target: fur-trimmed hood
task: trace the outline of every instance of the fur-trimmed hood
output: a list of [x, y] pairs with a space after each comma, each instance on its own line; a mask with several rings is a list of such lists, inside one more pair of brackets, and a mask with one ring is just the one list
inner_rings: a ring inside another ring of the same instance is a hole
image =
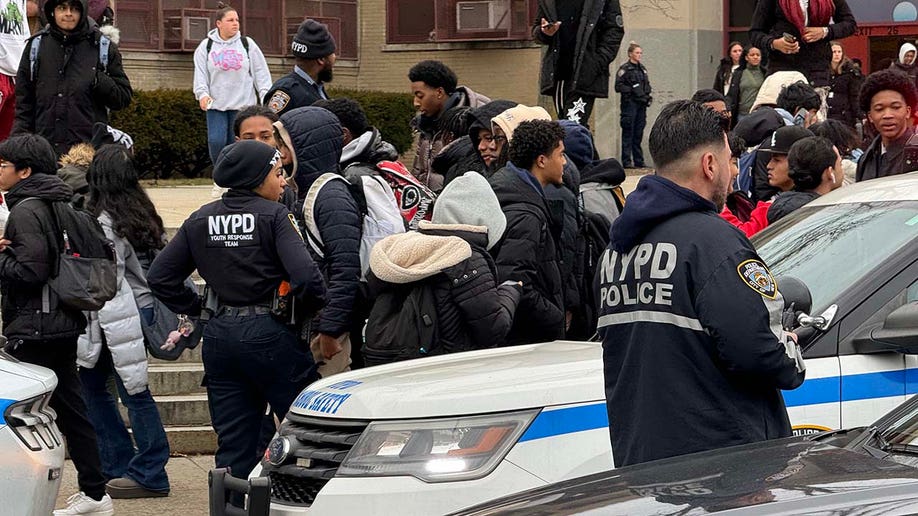
[[[454, 266], [471, 257], [472, 253], [471, 245], [458, 236], [438, 236], [415, 232], [408, 232], [387, 237], [376, 244], [371, 251], [370, 260], [370, 269], [377, 278], [388, 283], [405, 284], [422, 280], [439, 273], [445, 269]], [[486, 233], [487, 228], [466, 226], [465, 229]]]

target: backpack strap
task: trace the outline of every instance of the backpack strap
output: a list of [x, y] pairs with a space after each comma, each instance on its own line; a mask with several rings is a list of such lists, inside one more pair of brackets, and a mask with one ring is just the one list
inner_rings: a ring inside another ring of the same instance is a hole
[[206, 48], [206, 53], [209, 55], [211, 51], [213, 44], [213, 40], [208, 37], [207, 39]]
[[109, 51], [111, 43], [111, 39], [107, 36], [101, 33], [98, 43], [99, 49], [99, 60], [102, 65], [103, 72], [107, 70], [109, 61]]
[[35, 75], [35, 71], [37, 63], [40, 46], [42, 37], [42, 33], [39, 33], [33, 38], [31, 43], [29, 55], [30, 65], [30, 80], [34, 81]]
[[319, 194], [323, 187], [335, 180], [340, 180], [346, 183], [350, 192], [350, 183], [341, 175], [334, 173], [324, 173], [317, 178], [310, 187], [304, 200], [302, 213], [307, 241], [318, 256], [324, 258], [324, 245], [316, 222], [315, 213], [315, 205]]

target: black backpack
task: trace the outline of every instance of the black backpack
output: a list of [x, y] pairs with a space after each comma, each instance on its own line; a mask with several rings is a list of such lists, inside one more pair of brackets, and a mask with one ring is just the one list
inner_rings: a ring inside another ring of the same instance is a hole
[[378, 365], [428, 356], [436, 354], [438, 343], [438, 321], [433, 287], [437, 277], [436, 275], [422, 281], [392, 286], [377, 296], [371, 309], [366, 328], [363, 352], [366, 366]]
[[573, 314], [571, 326], [567, 333], [567, 337], [573, 340], [592, 340], [596, 332], [598, 320], [598, 301], [596, 297], [594, 282], [600, 258], [608, 246], [610, 225], [604, 215], [584, 210], [580, 214], [580, 223], [578, 243], [577, 262], [575, 266], [575, 275], [580, 283], [581, 307]]
[[[96, 311], [102, 308], [106, 302], [114, 298], [117, 292], [117, 276], [114, 244], [107, 238], [98, 220], [87, 212], [75, 209], [69, 203], [60, 201], [49, 202], [35, 197], [29, 197], [20, 202], [35, 201], [47, 203], [51, 209], [55, 239], [60, 253], [52, 269], [54, 271], [46, 287], [44, 297], [47, 297], [47, 287], [54, 291], [62, 305], [71, 309], [85, 311]], [[42, 309], [46, 312], [50, 311], [50, 303], [46, 300]]]

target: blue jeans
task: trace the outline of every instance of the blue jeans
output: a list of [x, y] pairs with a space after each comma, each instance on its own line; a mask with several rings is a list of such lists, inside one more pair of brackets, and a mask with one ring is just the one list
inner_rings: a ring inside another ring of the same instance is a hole
[[208, 134], [208, 148], [211, 160], [215, 164], [217, 158], [222, 149], [235, 141], [235, 137], [233, 129], [233, 124], [238, 111], [234, 110], [230, 111], [207, 110], [206, 115]]
[[[170, 487], [165, 467], [169, 457], [170, 449], [159, 413], [149, 389], [133, 395], [128, 394], [121, 379], [114, 371], [109, 350], [105, 345], [95, 368], [80, 368], [80, 376], [89, 417], [96, 430], [104, 475], [109, 479], [122, 477], [129, 478], [147, 489], [155, 491], [168, 491]], [[114, 399], [108, 388], [108, 381], [113, 377], [121, 401], [127, 407], [136, 449], [119, 413]]]

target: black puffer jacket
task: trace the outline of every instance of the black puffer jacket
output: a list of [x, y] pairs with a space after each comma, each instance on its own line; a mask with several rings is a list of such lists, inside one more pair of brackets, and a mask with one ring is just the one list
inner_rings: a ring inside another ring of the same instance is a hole
[[[433, 281], [433, 295], [436, 305], [438, 341], [430, 345], [428, 354], [435, 355], [501, 346], [509, 331], [520, 296], [519, 286], [499, 285], [495, 265], [487, 250], [488, 236], [486, 227], [422, 222], [420, 234], [410, 233], [390, 237], [382, 242], [371, 263], [371, 274], [368, 280], [372, 298], [386, 300], [385, 293], [404, 285], [428, 279]], [[449, 245], [443, 244], [450, 237]]]
[[431, 168], [434, 173], [444, 177], [444, 187], [458, 177], [469, 171], [473, 171], [481, 173], [487, 177], [489, 176], [477, 150], [468, 135], [455, 140], [442, 149], [432, 162]]
[[558, 264], [564, 288], [564, 307], [568, 312], [577, 308], [581, 305], [581, 293], [579, 287], [578, 269], [576, 265], [579, 256], [579, 197], [580, 173], [573, 161], [569, 158], [563, 172], [563, 185], [547, 185], [544, 189], [545, 197], [551, 216], [551, 224], [553, 228], [553, 233], [561, 237], [557, 239], [558, 259]]
[[507, 218], [507, 229], [496, 253], [499, 281], [523, 281], [523, 293], [513, 327], [506, 340], [509, 345], [523, 344], [553, 340], [564, 337], [564, 302], [562, 281], [556, 244], [559, 235], [553, 235], [550, 212], [543, 195], [518, 174], [529, 174], [508, 163], [508, 166], [497, 172], [489, 181]]
[[[832, 19], [835, 23], [829, 23], [827, 37], [812, 43], [805, 43], [797, 27], [791, 23], [783, 11], [778, 0], [757, 0], [749, 32], [751, 43], [764, 52], [768, 52], [769, 73], [784, 71], [798, 71], [804, 74], [813, 86], [827, 86], [829, 82], [831, 57], [831, 41], [845, 38], [854, 34], [857, 28], [856, 21], [846, 0], [834, 0], [835, 9]], [[799, 53], [787, 54], [772, 49], [772, 42], [782, 37], [785, 32], [795, 36], [800, 46]]]
[[[608, 98], [609, 65], [615, 59], [624, 36], [624, 24], [619, 0], [584, 0], [576, 38], [576, 47], [573, 53], [573, 80], [569, 87], [570, 94], [601, 98]], [[545, 95], [553, 95], [559, 62], [561, 39], [557, 33], [550, 37], [541, 32], [541, 18], [551, 21], [558, 20], [556, 4], [558, 0], [539, 0], [536, 20], [532, 30], [533, 37], [536, 41], [549, 46], [542, 59], [540, 78], [540, 92]]]
[[[324, 187], [315, 202], [315, 219], [324, 248], [324, 256], [313, 255], [326, 280], [326, 306], [321, 313], [316, 331], [332, 336], [337, 337], [350, 330], [360, 285], [361, 270], [359, 252], [362, 227], [362, 219], [357, 205], [347, 186], [342, 181], [333, 181]], [[343, 133], [338, 119], [327, 110], [315, 107], [304, 107], [289, 111], [280, 117], [283, 128], [280, 132], [287, 145], [294, 149], [296, 167], [294, 175], [299, 197], [303, 199], [317, 178], [327, 172], [338, 172], [342, 149]], [[302, 219], [302, 211], [298, 211], [297, 217]]]
[[56, 265], [60, 250], [56, 239], [51, 237], [55, 234], [53, 220], [49, 205], [43, 202], [29, 201], [20, 207], [16, 206], [26, 198], [35, 197], [48, 201], [69, 202], [73, 192], [59, 177], [42, 174], [34, 174], [15, 185], [5, 196], [11, 212], [5, 228], [4, 238], [12, 242], [6, 250], [0, 254], [0, 291], [2, 295], [2, 316], [4, 323], [3, 334], [10, 340], [36, 340], [74, 338], [84, 332], [86, 321], [82, 312], [59, 307], [57, 296], [50, 290], [50, 313], [42, 313], [42, 291]]
[[[108, 67], [103, 70], [99, 57], [99, 39], [101, 34], [93, 22], [84, 14], [73, 33], [65, 34], [53, 22], [53, 10], [63, 0], [52, 0], [45, 4], [44, 11], [50, 22], [47, 28], [39, 33], [42, 37], [33, 80], [29, 56], [36, 34], [27, 42], [16, 78], [16, 117], [13, 133], [37, 133], [49, 140], [58, 154], [64, 154], [73, 144], [91, 141], [93, 124], [97, 122], [109, 122], [108, 110], [119, 110], [128, 106], [132, 98], [132, 88], [123, 68], [121, 55], [116, 44], [110, 43]], [[83, 14], [88, 12], [86, 0], [81, 0]]]
[[789, 191], [779, 194], [772, 203], [767, 212], [767, 220], [770, 225], [800, 208], [819, 197], [819, 194], [813, 192]]
[[853, 129], [862, 116], [859, 103], [859, 92], [864, 79], [859, 69], [851, 61], [846, 61], [842, 64], [840, 73], [832, 73], [830, 79], [830, 94], [827, 99], [828, 111], [828, 117], [841, 121]]

